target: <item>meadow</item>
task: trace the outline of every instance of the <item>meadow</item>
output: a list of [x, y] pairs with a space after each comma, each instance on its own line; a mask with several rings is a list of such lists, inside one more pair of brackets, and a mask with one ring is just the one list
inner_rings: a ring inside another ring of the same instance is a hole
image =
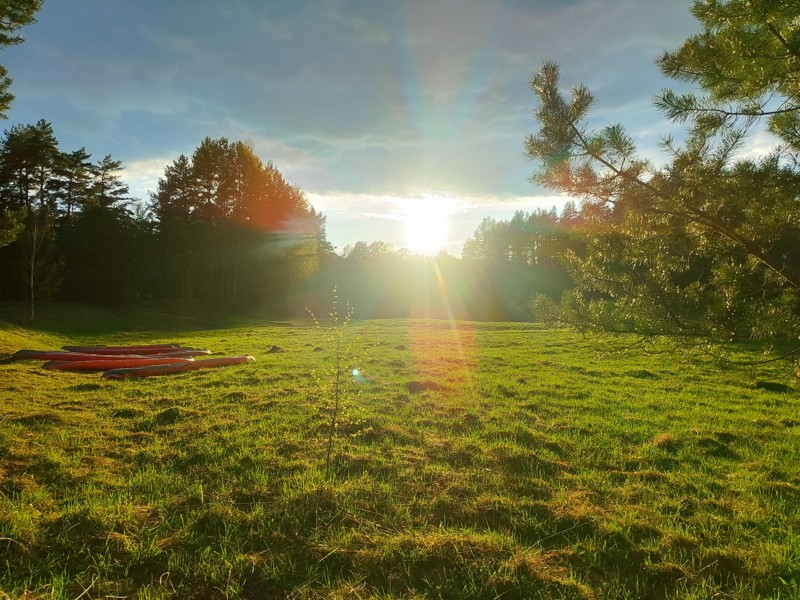
[[783, 364], [758, 372], [687, 363], [670, 352], [618, 351], [632, 340], [603, 340], [527, 323], [478, 323], [419, 320], [352, 321], [347, 333], [355, 343], [351, 365], [360, 375], [343, 382], [350, 401], [333, 447], [330, 477], [325, 475], [328, 414], [317, 381], [333, 357], [330, 345], [312, 321], [224, 321], [151, 311], [127, 313], [79, 306], [42, 305], [36, 329], [23, 326], [24, 306], [0, 304], [0, 360], [22, 348], [58, 348], [66, 344], [120, 344], [176, 342], [225, 354], [253, 354], [254, 364], [146, 379], [109, 381], [94, 373], [46, 371], [36, 362], [0, 361], [0, 598], [503, 598], [627, 599], [800, 598], [800, 421], [798, 383]]

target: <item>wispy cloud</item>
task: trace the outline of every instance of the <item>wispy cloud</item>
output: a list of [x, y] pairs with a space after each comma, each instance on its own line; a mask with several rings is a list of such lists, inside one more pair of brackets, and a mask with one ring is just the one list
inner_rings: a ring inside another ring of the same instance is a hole
[[560, 209], [570, 198], [563, 195], [540, 195], [503, 197], [487, 196], [455, 196], [447, 193], [423, 192], [408, 195], [354, 194], [347, 192], [333, 192], [324, 194], [310, 193], [306, 194], [309, 201], [316, 209], [328, 215], [334, 216], [345, 215], [352, 218], [367, 217], [375, 217], [393, 220], [404, 211], [403, 207], [407, 204], [428, 204], [437, 206], [437, 210], [452, 214], [488, 211], [512, 212], [519, 210], [530, 212], [555, 208]]
[[151, 158], [132, 161], [124, 165], [124, 179], [129, 186], [131, 195], [136, 198], [147, 200], [150, 192], [155, 192], [157, 188], [157, 182], [164, 174], [166, 166], [172, 163], [177, 157], [162, 157], [160, 158]]

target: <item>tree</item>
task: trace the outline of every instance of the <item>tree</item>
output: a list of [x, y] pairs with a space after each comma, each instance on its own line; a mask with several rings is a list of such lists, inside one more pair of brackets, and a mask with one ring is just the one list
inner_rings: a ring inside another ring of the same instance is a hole
[[6, 131], [0, 150], [0, 208], [32, 208], [36, 201], [40, 205], [48, 204], [54, 208], [55, 197], [52, 193], [56, 185], [55, 167], [59, 156], [58, 144], [50, 123], [42, 119], [34, 125], [17, 125]]
[[177, 294], [180, 298], [193, 300], [194, 293], [192, 283], [193, 260], [192, 251], [195, 244], [195, 220], [193, 216], [197, 206], [197, 196], [194, 190], [194, 180], [191, 163], [188, 157], [181, 155], [170, 165], [166, 166], [164, 175], [158, 182], [157, 191], [152, 195], [160, 245], [165, 255], [171, 257], [166, 267], [169, 275], [167, 279], [171, 287], [177, 284], [177, 289], [166, 289], [167, 296]]
[[[678, 52], [664, 54], [659, 61], [666, 75], [701, 84], [703, 96], [663, 91], [656, 104], [672, 119], [690, 123], [686, 142], [679, 146], [668, 138], [663, 144], [671, 162], [659, 169], [639, 157], [633, 140], [619, 124], [595, 130], [587, 124], [593, 98], [586, 86], [575, 87], [567, 99], [559, 90], [559, 68], [546, 62], [530, 83], [538, 98], [539, 132], [526, 138], [527, 155], [540, 163], [532, 181], [583, 199], [583, 220], [595, 220], [595, 227], [584, 229], [585, 255], [569, 252], [567, 258], [577, 288], [565, 296], [560, 307], [542, 299], [536, 304], [544, 316], [584, 328], [637, 332], [646, 335], [678, 335], [688, 339], [721, 342], [744, 338], [758, 338], [769, 344], [782, 340], [797, 340], [800, 333], [800, 230], [797, 116], [800, 109], [800, 87], [797, 82], [800, 35], [794, 10], [784, 2], [765, 0], [731, 0], [727, 2], [695, 2], [693, 11], [704, 26], [701, 33], [688, 39]], [[736, 157], [747, 133], [762, 118], [783, 143], [763, 159]]]
[[91, 190], [93, 183], [94, 169], [90, 161], [91, 156], [84, 147], [69, 153], [62, 153], [59, 157], [56, 168], [57, 181], [56, 194], [59, 203], [62, 207], [64, 216], [68, 222], [72, 220], [74, 213], [84, 207], [91, 195]]
[[93, 184], [90, 189], [89, 202], [104, 208], [123, 208], [131, 200], [128, 196], [129, 188], [122, 180], [118, 173], [123, 170], [122, 162], [113, 160], [111, 155], [107, 155], [90, 170], [93, 176]]
[[704, 95], [693, 93], [680, 94], [664, 89], [656, 103], [670, 119], [680, 121], [692, 121], [706, 128], [716, 128], [736, 122], [750, 123], [757, 119], [766, 118], [770, 130], [797, 152], [800, 148], [800, 80], [797, 76], [800, 62], [800, 29], [797, 24], [798, 2], [782, 0], [730, 0], [726, 2], [694, 2], [692, 11], [703, 27], [702, 32], [690, 37], [676, 52], [665, 52], [658, 61], [663, 73], [671, 78], [701, 85]]
[[29, 318], [32, 326], [35, 322], [35, 311], [37, 299], [53, 292], [59, 285], [61, 276], [60, 261], [54, 258], [53, 253], [54, 246], [53, 239], [54, 220], [51, 208], [46, 204], [41, 204], [26, 210], [26, 221], [20, 237], [21, 253], [24, 265], [25, 283], [27, 287], [29, 306]]
[[17, 125], [6, 131], [0, 150], [0, 212], [6, 225], [11, 215], [17, 215], [23, 222], [18, 235], [19, 247], [15, 259], [20, 265], [29, 303], [31, 323], [35, 318], [35, 298], [52, 291], [57, 286], [59, 269], [58, 262], [53, 256], [56, 177], [55, 167], [59, 156], [58, 145], [51, 124], [44, 120], [40, 120], [34, 125]]
[[[16, 33], [18, 29], [35, 21], [35, 16], [42, 4], [42, 0], [0, 0], [0, 49], [21, 43], [24, 39]], [[14, 97], [9, 90], [12, 82], [5, 67], [0, 65], [0, 118], [4, 119]]]
[[498, 221], [490, 217], [485, 217], [473, 233], [473, 237], [465, 241], [462, 256], [468, 260], [493, 260], [506, 261], [508, 257], [508, 243], [506, 234], [508, 229], [508, 222]]
[[159, 235], [166, 254], [171, 257], [170, 269], [178, 275], [181, 295], [186, 298], [201, 297], [226, 305], [268, 300], [275, 306], [284, 304], [289, 287], [316, 270], [320, 255], [329, 250], [324, 231], [324, 217], [314, 211], [299, 188], [289, 185], [272, 163], [265, 164], [255, 154], [251, 146], [242, 142], [205, 138], [189, 159], [183, 155], [166, 169], [153, 196], [154, 209], [159, 221]]

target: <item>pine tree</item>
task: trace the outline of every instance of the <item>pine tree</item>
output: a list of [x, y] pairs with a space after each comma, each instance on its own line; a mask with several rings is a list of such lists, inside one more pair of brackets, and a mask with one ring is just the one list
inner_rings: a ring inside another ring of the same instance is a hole
[[[656, 104], [672, 119], [690, 124], [686, 142], [663, 141], [670, 164], [658, 169], [640, 157], [631, 136], [618, 124], [597, 130], [587, 124], [594, 97], [584, 85], [573, 89], [568, 98], [559, 91], [559, 68], [546, 63], [530, 83], [540, 102], [536, 114], [540, 130], [526, 139], [527, 156], [540, 162], [533, 181], [583, 200], [582, 220], [592, 226], [584, 228], [585, 255], [570, 254], [568, 261], [578, 287], [564, 298], [560, 308], [545, 299], [537, 304], [543, 315], [584, 328], [635, 332], [647, 335], [680, 335], [682, 339], [721, 342], [744, 338], [763, 339], [767, 344], [798, 339], [800, 332], [800, 220], [796, 201], [800, 177], [797, 160], [800, 102], [797, 7], [790, 3], [768, 0], [730, 0], [726, 2], [695, 2], [693, 10], [704, 28], [675, 52], [664, 54], [659, 61], [666, 75], [701, 85], [701, 94], [662, 93]], [[739, 158], [737, 154], [750, 128], [762, 118], [783, 143], [762, 159]]]
[[270, 163], [264, 164], [249, 144], [218, 139], [205, 138], [189, 159], [183, 155], [166, 168], [153, 199], [159, 222], [159, 236], [166, 254], [171, 256], [171, 270], [180, 274], [181, 294], [185, 297], [204, 297], [225, 305], [240, 304], [244, 301], [271, 297], [281, 304], [289, 287], [315, 270], [321, 253], [328, 246], [324, 233], [324, 217], [313, 210], [301, 190], [287, 183], [276, 167]]
[[93, 175], [93, 182], [88, 202], [104, 208], [125, 209], [127, 204], [130, 200], [129, 193], [129, 187], [123, 181], [119, 173], [123, 168], [122, 162], [113, 160], [111, 155], [107, 155], [95, 164], [92, 171]]
[[94, 169], [90, 161], [91, 155], [83, 147], [70, 153], [62, 153], [58, 158], [56, 167], [57, 183], [56, 193], [63, 216], [68, 221], [72, 220], [74, 213], [86, 205], [90, 198]]

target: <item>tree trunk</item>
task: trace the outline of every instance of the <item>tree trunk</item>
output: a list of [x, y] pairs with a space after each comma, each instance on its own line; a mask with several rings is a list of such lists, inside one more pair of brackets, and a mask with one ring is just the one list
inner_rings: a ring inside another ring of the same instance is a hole
[[35, 254], [32, 253], [30, 260], [29, 271], [29, 279], [30, 295], [29, 299], [30, 303], [30, 323], [32, 327], [35, 323]]

